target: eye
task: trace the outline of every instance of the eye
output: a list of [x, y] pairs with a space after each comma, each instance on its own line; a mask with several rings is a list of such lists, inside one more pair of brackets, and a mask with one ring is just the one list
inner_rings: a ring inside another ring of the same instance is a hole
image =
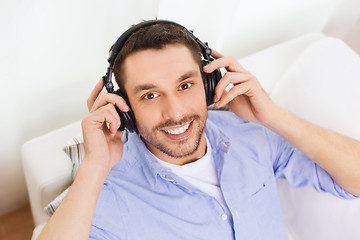
[[181, 84], [181, 87], [180, 85], [179, 90], [184, 90], [190, 88], [192, 85], [192, 83], [183, 83], [185, 84]]
[[148, 99], [146, 100], [150, 100], [158, 97], [160, 95], [153, 93], [148, 93], [150, 94], [146, 94], [143, 98]]

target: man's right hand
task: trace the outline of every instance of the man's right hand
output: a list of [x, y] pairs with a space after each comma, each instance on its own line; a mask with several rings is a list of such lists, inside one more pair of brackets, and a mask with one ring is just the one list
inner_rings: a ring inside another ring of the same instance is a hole
[[82, 122], [82, 126], [84, 139], [85, 157], [77, 172], [76, 177], [67, 195], [44, 228], [41, 233], [38, 239], [88, 239], [92, 221], [94, 214], [98, 197], [102, 189], [105, 180], [109, 172], [114, 165], [120, 161], [123, 153], [122, 132], [118, 131], [120, 124], [120, 119], [114, 105], [123, 111], [128, 111], [129, 108], [123, 99], [118, 95], [101, 92], [104, 86], [102, 80], [95, 86], [87, 102], [89, 110], [89, 115], [84, 118]]
[[101, 79], [94, 88], [87, 101], [89, 111], [89, 115], [82, 120], [82, 127], [84, 139], [85, 155], [84, 162], [91, 164], [95, 164], [98, 168], [103, 170], [106, 175], [113, 166], [119, 162], [123, 153], [123, 146], [122, 137], [123, 133], [118, 130], [121, 123], [120, 118], [114, 106], [115, 105], [122, 111], [127, 112], [129, 108], [123, 98], [115, 94], [102, 92], [104, 85], [102, 79]]

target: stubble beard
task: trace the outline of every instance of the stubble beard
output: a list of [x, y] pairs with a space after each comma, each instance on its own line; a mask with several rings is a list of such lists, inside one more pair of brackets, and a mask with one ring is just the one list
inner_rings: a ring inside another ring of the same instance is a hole
[[[157, 125], [150, 130], [149, 130], [142, 126], [138, 126], [139, 132], [142, 138], [146, 143], [150, 144], [162, 152], [169, 156], [173, 158], [180, 158], [192, 155], [198, 150], [204, 129], [205, 123], [207, 115], [203, 120], [200, 115], [195, 114], [185, 117], [177, 122], [170, 120], [163, 123]], [[170, 140], [167, 140], [165, 135], [161, 132], [163, 128], [174, 126], [178, 126], [188, 122], [192, 121], [192, 135], [190, 139], [186, 139], [175, 142], [171, 142]]]

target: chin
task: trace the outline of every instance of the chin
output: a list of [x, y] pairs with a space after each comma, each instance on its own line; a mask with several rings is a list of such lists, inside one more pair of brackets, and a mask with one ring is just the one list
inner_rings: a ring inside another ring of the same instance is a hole
[[[198, 151], [203, 134], [204, 130], [205, 122], [199, 118], [195, 119], [197, 120], [193, 120], [186, 132], [182, 133], [185, 138], [182, 140], [180, 135], [179, 140], [173, 140], [178, 138], [175, 136], [169, 136], [170, 134], [163, 131], [156, 127], [151, 131], [140, 126], [138, 128], [142, 139], [146, 145], [149, 150], [156, 156], [157, 156], [156, 152], [160, 152], [165, 154], [170, 157], [178, 159], [190, 156], [194, 154]], [[159, 126], [163, 126], [163, 124]]]

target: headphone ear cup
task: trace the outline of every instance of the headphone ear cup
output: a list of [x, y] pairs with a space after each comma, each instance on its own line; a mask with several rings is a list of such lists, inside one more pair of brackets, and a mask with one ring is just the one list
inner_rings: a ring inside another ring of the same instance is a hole
[[[222, 76], [220, 71], [221, 70], [217, 69], [211, 73], [207, 73], [202, 70], [203, 81], [205, 90], [207, 105], [208, 106], [212, 105], [214, 103], [215, 89]], [[203, 60], [203, 67], [209, 63], [209, 61], [205, 60]]]
[[128, 112], [124, 112], [120, 110], [117, 106], [115, 106], [116, 110], [118, 112], [121, 122], [121, 126], [120, 124], [119, 130], [122, 131], [126, 128], [130, 131], [128, 132], [138, 132], [137, 128], [136, 127], [136, 122], [135, 117], [130, 105], [127, 96], [120, 93], [122, 92], [120, 90], [119, 88], [118, 90], [114, 92], [116, 94], [123, 98], [129, 107], [129, 111]]

